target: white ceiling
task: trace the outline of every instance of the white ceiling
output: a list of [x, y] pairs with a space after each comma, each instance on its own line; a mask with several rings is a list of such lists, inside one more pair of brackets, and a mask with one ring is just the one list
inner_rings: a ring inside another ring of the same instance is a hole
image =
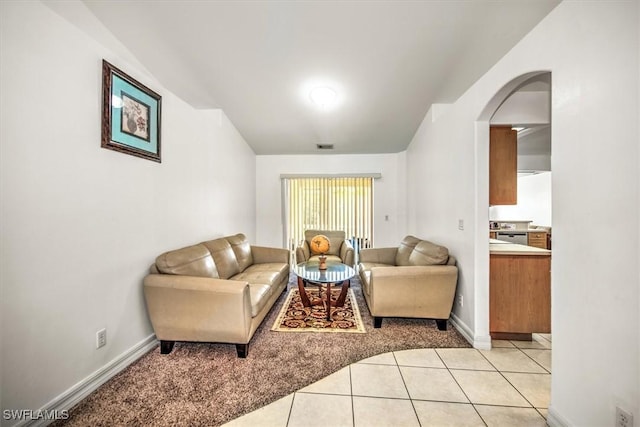
[[[259, 1], [151, 0], [124, 1], [83, 0], [86, 6], [137, 58], [162, 84], [196, 108], [222, 108], [256, 154], [286, 154], [317, 153], [317, 143], [335, 144], [332, 153], [387, 153], [405, 150], [431, 104], [453, 102], [558, 4], [560, 0], [376, 1]], [[317, 84], [330, 85], [339, 92], [339, 102], [334, 108], [322, 111], [311, 104], [308, 89]]]

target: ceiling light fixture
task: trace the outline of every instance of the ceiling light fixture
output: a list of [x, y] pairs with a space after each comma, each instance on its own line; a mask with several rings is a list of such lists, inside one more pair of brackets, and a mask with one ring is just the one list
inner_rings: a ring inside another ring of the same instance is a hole
[[317, 105], [322, 108], [326, 108], [332, 106], [336, 102], [337, 98], [337, 92], [331, 88], [327, 87], [316, 87], [310, 91], [309, 95], [311, 100]]

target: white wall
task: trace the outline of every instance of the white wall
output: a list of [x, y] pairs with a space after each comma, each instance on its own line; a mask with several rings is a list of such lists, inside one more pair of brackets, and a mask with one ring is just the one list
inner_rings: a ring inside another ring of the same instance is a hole
[[[255, 240], [255, 155], [221, 111], [198, 111], [185, 104], [137, 66], [99, 44], [39, 2], [1, 2], [0, 99], [1, 240], [1, 409], [39, 409], [148, 338], [152, 333], [142, 294], [142, 280], [150, 264], [161, 252], [225, 234], [243, 232]], [[162, 94], [162, 164], [100, 148], [101, 64], [103, 57]], [[107, 347], [95, 350], [95, 331], [107, 327]]]
[[[554, 249], [552, 264], [552, 325], [554, 342], [551, 402], [548, 421], [552, 425], [598, 426], [614, 424], [616, 404], [624, 407], [640, 420], [639, 349], [639, 226], [638, 41], [638, 1], [612, 2], [563, 2], [461, 97], [434, 121], [428, 114], [407, 151], [409, 194], [409, 232], [420, 233], [437, 229], [459, 257], [462, 277], [459, 290], [464, 293], [465, 307], [456, 306], [455, 314], [481, 343], [488, 336], [488, 249], [486, 233], [488, 214], [488, 121], [496, 106], [484, 110], [495, 94], [519, 76], [536, 71], [552, 71], [552, 190]], [[465, 231], [457, 230], [457, 219], [465, 219]], [[439, 213], [432, 213], [432, 206], [437, 206]], [[468, 304], [470, 293], [474, 304]]]
[[[640, 6], [638, 6], [636, 11], [637, 21], [637, 48], [638, 62], [640, 63]], [[636, 103], [637, 107], [637, 113], [636, 130], [639, 135], [640, 133], [640, 82], [637, 86], [637, 91], [638, 95]], [[638, 200], [640, 200], [640, 174], [638, 174], [637, 181]], [[637, 320], [638, 324], [637, 333], [638, 339], [637, 343], [640, 343], [640, 315]], [[640, 389], [640, 369], [638, 369], [637, 376], [637, 388]], [[640, 249], [637, 255], [637, 261], [636, 265], [640, 265]], [[637, 154], [638, 164], [640, 164], [640, 151], [639, 149]], [[638, 271], [637, 281], [640, 285], [640, 271]], [[638, 307], [640, 307], [640, 291], [638, 294]], [[638, 242], [640, 242], [640, 226], [638, 232]], [[640, 395], [640, 390], [638, 390], [637, 395]], [[637, 66], [640, 68], [640, 64]], [[637, 411], [635, 415], [638, 415]], [[640, 344], [638, 344], [639, 348]]]
[[552, 149], [551, 142], [551, 126], [546, 126], [541, 128], [530, 129], [524, 135], [518, 134], [517, 159], [517, 171], [551, 171], [551, 153]]
[[[473, 147], [453, 143], [462, 138], [464, 128], [473, 130], [472, 124], [447, 120], [449, 126], [436, 126], [456, 112], [451, 110], [454, 106], [435, 105], [430, 109], [414, 137], [407, 151], [408, 232], [446, 246], [457, 259], [459, 270], [457, 294], [464, 296], [464, 307], [454, 304], [454, 315], [460, 319], [459, 325], [466, 326], [472, 336], [467, 338], [477, 341], [487, 341], [486, 334], [479, 334], [473, 330], [473, 307], [476, 303], [473, 289], [474, 281], [474, 242], [473, 238], [475, 226], [473, 195], [475, 191], [473, 172], [474, 168], [474, 156]], [[465, 230], [458, 230], [458, 220], [463, 220]], [[484, 223], [485, 238], [487, 233], [488, 218]]]
[[[282, 203], [280, 174], [334, 174], [381, 173], [383, 178], [374, 180], [374, 232], [375, 246], [380, 247], [397, 245], [405, 233], [406, 213], [405, 171], [404, 167], [405, 157], [404, 153], [397, 154], [347, 155], [259, 155], [256, 159], [256, 203], [259, 208], [257, 219], [257, 239], [264, 244], [283, 247]], [[385, 215], [390, 219], [385, 222]]]
[[550, 105], [549, 92], [537, 91], [514, 92], [495, 112], [491, 119], [491, 124], [496, 125], [525, 125], [548, 124], [550, 120]]
[[529, 155], [525, 156], [517, 155], [517, 165], [518, 171], [539, 171], [550, 171], [551, 167], [551, 157], [548, 155]]
[[489, 218], [496, 221], [505, 220], [531, 220], [533, 225], [552, 226], [552, 202], [551, 185], [552, 183], [551, 172], [544, 172], [539, 174], [522, 176], [518, 177], [517, 182], [517, 205], [509, 205], [493, 206], [489, 208]]

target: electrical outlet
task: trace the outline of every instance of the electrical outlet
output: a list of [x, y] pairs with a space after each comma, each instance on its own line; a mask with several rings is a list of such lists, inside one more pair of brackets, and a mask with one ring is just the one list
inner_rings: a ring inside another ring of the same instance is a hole
[[458, 295], [458, 303], [462, 308], [463, 306], [463, 295]]
[[102, 347], [106, 345], [107, 337], [107, 333], [106, 328], [100, 330], [96, 332], [96, 347], [97, 349]]
[[464, 230], [464, 221], [463, 219], [459, 219], [458, 222], [458, 229], [460, 230]]
[[619, 407], [616, 407], [616, 421], [615, 426], [618, 427], [633, 427], [633, 418], [632, 414], [624, 410]]

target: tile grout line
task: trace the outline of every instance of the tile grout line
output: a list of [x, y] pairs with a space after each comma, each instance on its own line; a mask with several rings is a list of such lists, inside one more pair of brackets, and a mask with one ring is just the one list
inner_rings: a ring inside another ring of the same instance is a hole
[[[544, 370], [547, 372], [545, 373], [541, 373], [538, 375], [552, 375], [551, 371], [548, 370], [533, 358], [521, 348], [516, 346], [521, 352]], [[546, 420], [547, 418], [540, 412], [539, 408], [536, 407], [532, 405], [541, 416]], [[546, 348], [542, 349], [533, 349], [536, 350], [541, 350], [552, 351], [552, 348]], [[543, 337], [541, 338], [547, 340], [545, 339], [547, 338]], [[550, 343], [551, 345], [551, 341], [547, 341]], [[544, 408], [547, 409], [548, 411], [548, 408]]]
[[[435, 350], [436, 354], [441, 361], [456, 384], [460, 389], [480, 419], [486, 427], [488, 427], [488, 425], [475, 406], [463, 388], [455, 377], [452, 373], [451, 370], [436, 349]], [[474, 349], [475, 351], [479, 353], [478, 349]], [[476, 371], [475, 369], [471, 371]]]
[[[545, 334], [537, 333], [536, 334], [536, 335], [543, 339], [545, 341], [549, 343], [549, 344], [553, 344], [552, 343], [551, 339], [549, 339], [544, 336], [543, 335]], [[537, 340], [535, 340], [538, 342], [541, 342]]]
[[545, 420], [546, 422], [547, 417], [541, 413], [540, 409], [546, 409], [548, 412], [548, 408], [534, 408]]
[[396, 356], [395, 352], [392, 352], [393, 357], [396, 363], [397, 368], [408, 396], [410, 403], [419, 426], [422, 427], [419, 416], [418, 417], [417, 411], [413, 402], [413, 399], [410, 392], [408, 388], [403, 374], [400, 366], [396, 357]]
[[551, 374], [551, 371], [547, 369], [545, 367], [524, 351], [525, 350], [537, 350], [552, 351], [552, 348], [534, 349], [536, 348], [522, 348], [515, 346], [519, 350], [526, 356], [543, 369], [546, 373]]
[[[473, 349], [484, 358], [495, 371], [472, 369], [457, 369], [455, 370], [481, 372], [498, 372], [516, 391], [530, 406], [517, 406], [485, 404], [474, 404], [455, 377], [439, 353], [437, 348], [433, 349], [444, 368], [436, 367], [418, 366], [406, 365], [410, 368], [425, 368], [446, 369], [451, 377], [467, 399], [469, 403], [424, 399], [413, 399], [409, 391], [399, 363], [396, 357], [395, 352], [391, 352], [395, 362], [395, 365], [399, 372], [418, 423], [421, 426], [420, 420], [418, 416], [414, 401], [440, 402], [460, 404], [470, 404], [486, 427], [487, 424], [478, 411], [477, 406], [486, 406], [512, 408], [533, 408], [542, 418], [547, 420], [540, 410], [548, 408], [537, 408], [524, 396], [516, 386], [511, 383], [504, 373], [516, 373], [546, 375], [552, 375], [547, 369], [530, 356], [521, 348], [515, 346], [510, 348], [516, 348], [545, 371], [541, 373], [510, 371], [501, 371], [481, 352], [477, 349]], [[349, 380], [352, 415], [352, 425], [355, 427], [355, 412], [354, 397], [358, 397], [353, 392], [352, 366], [360, 362], [356, 362], [349, 365]], [[296, 396], [300, 391], [295, 391], [289, 409], [286, 426], [289, 425]], [[382, 399], [407, 400], [403, 398], [390, 398], [371, 396], [362, 396]], [[374, 363], [370, 363], [367, 365], [388, 366], [393, 366], [392, 364]], [[300, 394], [313, 394], [336, 395], [333, 393], [311, 393], [303, 392]], [[551, 351], [551, 349], [544, 348], [539, 350], [547, 350]]]
[[[489, 363], [496, 368], [497, 372], [504, 378], [507, 383], [513, 387], [520, 396], [529, 404], [531, 408], [535, 409], [537, 412], [537, 409], [524, 395], [515, 385], [511, 383], [507, 377], [503, 374], [503, 371], [500, 371], [481, 351], [480, 353], [487, 361]], [[519, 350], [526, 355], [527, 354], [521, 351], [523, 350], [518, 349]], [[531, 374], [529, 373], [523, 372], [526, 374]], [[518, 373], [523, 373], [521, 372], [515, 372]]]
[[355, 413], [354, 396], [353, 389], [352, 372], [352, 368], [353, 364], [349, 364], [349, 376], [350, 394], [352, 413], [352, 425], [355, 427]]
[[[521, 348], [516, 345], [512, 343], [514, 347], [496, 347], [496, 349], [517, 349], [541, 368], [545, 372], [537, 373], [538, 374], [551, 374], [551, 372], [530, 356], [523, 350], [541, 350], [550, 351], [553, 349], [547, 348], [538, 349], [534, 348]], [[496, 370], [500, 372], [519, 373], [525, 373], [536, 374], [536, 372], [528, 372], [512, 371], [506, 370], [500, 371], [485, 357], [489, 362]]]
[[294, 392], [293, 395], [291, 403], [289, 409], [286, 425], [288, 427], [288, 426], [290, 422], [292, 412], [295, 399], [296, 395], [297, 392]]

